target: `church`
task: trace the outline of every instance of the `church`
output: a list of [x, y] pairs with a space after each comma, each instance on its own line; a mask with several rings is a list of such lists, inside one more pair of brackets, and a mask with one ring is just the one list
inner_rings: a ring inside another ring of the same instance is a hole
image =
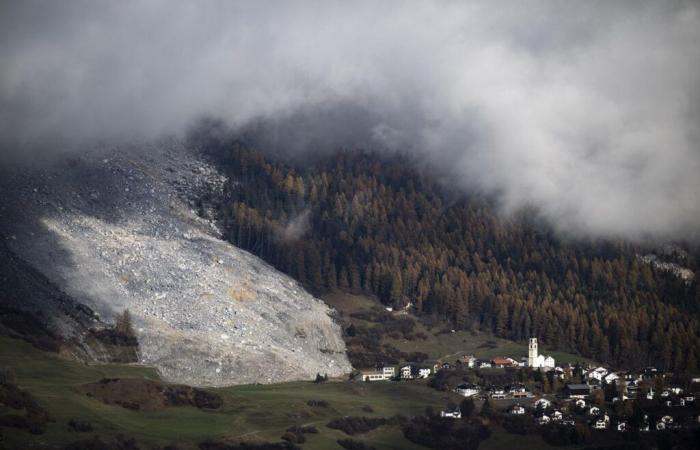
[[528, 359], [527, 366], [533, 368], [553, 369], [555, 366], [555, 359], [547, 354], [547, 356], [538, 354], [538, 343], [537, 338], [529, 338], [528, 355]]

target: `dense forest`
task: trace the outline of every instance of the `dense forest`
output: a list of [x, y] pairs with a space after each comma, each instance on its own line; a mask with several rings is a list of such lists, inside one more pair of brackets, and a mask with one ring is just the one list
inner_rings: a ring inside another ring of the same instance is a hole
[[[686, 282], [667, 271], [658, 270], [638, 257], [644, 251], [628, 242], [579, 240], [560, 237], [528, 211], [509, 218], [500, 217], [489, 198], [459, 193], [420, 170], [404, 156], [385, 157], [369, 152], [339, 152], [301, 165], [278, 160], [238, 143], [228, 143], [222, 152], [230, 181], [221, 215], [229, 241], [252, 252], [299, 280], [316, 294], [336, 290], [376, 295], [382, 302], [395, 308], [410, 307], [417, 315], [437, 317], [457, 328], [487, 330], [498, 336], [520, 341], [535, 335], [548, 345], [629, 369], [652, 364], [663, 369], [697, 371], [700, 338], [698, 282]], [[694, 256], [683, 253], [683, 264], [698, 272]]]

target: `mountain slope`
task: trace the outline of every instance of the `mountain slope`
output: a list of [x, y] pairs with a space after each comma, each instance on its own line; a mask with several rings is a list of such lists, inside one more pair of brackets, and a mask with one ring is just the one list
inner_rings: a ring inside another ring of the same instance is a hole
[[530, 210], [506, 218], [498, 213], [493, 199], [457, 191], [403, 157], [358, 151], [340, 152], [311, 160], [283, 161], [234, 138], [219, 150], [227, 161], [227, 172], [240, 183], [227, 185], [230, 190], [222, 213], [228, 240], [257, 254], [318, 292], [341, 291], [370, 294], [393, 308], [410, 307], [412, 312], [461, 330], [481, 329], [518, 342], [535, 335], [551, 347], [628, 368], [652, 365], [669, 370], [694, 372], [700, 369], [700, 290], [698, 286], [697, 248], [672, 246], [674, 251], [660, 251], [653, 242], [646, 246], [618, 239], [592, 239], [556, 234]]
[[260, 382], [264, 383], [310, 378], [319, 372], [335, 376], [351, 370], [339, 329], [330, 316], [333, 311], [293, 281], [254, 256], [219, 239], [220, 234], [211, 212], [222, 193], [225, 178], [201, 155], [173, 141], [118, 149], [100, 149], [32, 167], [13, 167], [4, 174], [0, 230], [11, 249], [79, 303], [86, 305], [108, 323], [122, 309], [130, 309], [137, 329], [141, 362], [157, 367], [167, 380], [197, 385], [222, 385]]

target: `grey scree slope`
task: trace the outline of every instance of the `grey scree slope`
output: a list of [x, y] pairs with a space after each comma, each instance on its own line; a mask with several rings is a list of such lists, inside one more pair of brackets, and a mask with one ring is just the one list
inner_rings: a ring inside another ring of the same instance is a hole
[[75, 300], [92, 308], [107, 322], [127, 307], [132, 314], [139, 338], [141, 362], [157, 367], [165, 379], [194, 385], [211, 386], [252, 383], [267, 383], [313, 378], [317, 372], [337, 376], [351, 371], [339, 325], [331, 319], [332, 309], [306, 291], [293, 280], [256, 257], [222, 240], [211, 212], [227, 181], [203, 155], [172, 140], [130, 148], [95, 150], [37, 166], [3, 174], [0, 219], [1, 235], [18, 255], [47, 276]]

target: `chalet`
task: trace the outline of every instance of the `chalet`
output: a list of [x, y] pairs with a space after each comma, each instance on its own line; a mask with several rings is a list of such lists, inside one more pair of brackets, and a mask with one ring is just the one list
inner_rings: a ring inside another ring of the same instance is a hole
[[493, 366], [494, 367], [498, 367], [502, 368], [507, 367], [512, 367], [517, 366], [517, 361], [516, 361], [511, 358], [498, 356], [492, 359], [491, 362]]
[[412, 379], [416, 378], [418, 374], [418, 370], [416, 366], [412, 365], [407, 365], [400, 368], [400, 375], [401, 379]]
[[620, 376], [613, 372], [611, 372], [604, 376], [603, 378], [605, 381], [605, 382], [609, 384], [614, 382], [620, 379]]
[[506, 392], [504, 389], [500, 388], [496, 388], [491, 390], [490, 394], [490, 398], [495, 399], [505, 399], [506, 397]]
[[479, 368], [490, 368], [492, 367], [492, 363], [490, 361], [486, 361], [485, 360], [481, 361], [477, 361], [479, 362], [477, 363]]
[[648, 367], [646, 368], [645, 368], [642, 374], [642, 378], [645, 379], [650, 379], [654, 378], [659, 375], [659, 374], [658, 370], [654, 367]]
[[539, 407], [540, 408], [545, 409], [551, 406], [551, 402], [545, 398], [541, 398], [533, 402], [532, 406], [536, 409]]
[[537, 418], [536, 421], [539, 425], [544, 425], [550, 423], [551, 420], [549, 416], [545, 415], [541, 415], [543, 416]]
[[567, 384], [564, 389], [564, 394], [567, 398], [576, 399], [582, 399], [590, 395], [590, 387], [586, 384]]
[[552, 412], [551, 417], [552, 420], [556, 422], [563, 420], [563, 414], [562, 412], [557, 410], [557, 411]]
[[444, 418], [448, 418], [459, 419], [461, 418], [461, 412], [458, 408], [457, 410], [447, 411], [441, 411], [440, 416]]
[[617, 431], [622, 432], [628, 431], [627, 430], [627, 423], [623, 421], [619, 422], [618, 422], [616, 426]]
[[418, 370], [418, 378], [420, 378], [424, 379], [429, 377], [431, 373], [431, 369], [429, 368], [421, 368], [419, 369]]
[[590, 416], [595, 416], [599, 415], [601, 411], [599, 407], [595, 406], [592, 406], [588, 409], [587, 414]]
[[361, 371], [362, 381], [382, 381], [391, 380], [395, 375], [395, 367], [382, 367], [382, 370], [366, 371]]
[[476, 358], [472, 355], [463, 355], [460, 357], [460, 361], [464, 364], [465, 364], [470, 368], [474, 368], [476, 363]]
[[564, 425], [570, 426], [574, 426], [576, 425], [576, 421], [573, 419], [571, 418], [567, 418], [563, 420], [562, 419], [561, 424]]
[[580, 408], [584, 408], [586, 407], [586, 403], [585, 400], [581, 399], [577, 399], [574, 403], [576, 407]]
[[623, 393], [621, 397], [619, 397], [617, 396], [612, 398], [612, 402], [615, 403], [619, 401], [625, 401], [629, 399], [629, 398], [630, 397]]
[[523, 398], [528, 396], [528, 393], [525, 386], [521, 384], [516, 384], [508, 387], [508, 391], [511, 395], [512, 397], [517, 398]]
[[554, 368], [555, 376], [560, 380], [564, 380], [565, 378], [565, 372], [563, 368], [559, 366], [557, 366]]
[[591, 379], [597, 380], [598, 382], [602, 381], [605, 376], [608, 375], [609, 371], [603, 367], [598, 367], [593, 369], [592, 369], [585, 374], [585, 377], [590, 380]]
[[522, 405], [518, 404], [515, 404], [508, 409], [509, 414], [520, 415], [524, 415], [525, 413], [525, 409]]
[[596, 429], [606, 429], [608, 424], [607, 423], [604, 419], [598, 419], [593, 422], [593, 428]]
[[471, 397], [476, 395], [480, 393], [481, 389], [478, 385], [470, 384], [465, 383], [457, 386], [454, 390], [454, 392], [465, 397]]

